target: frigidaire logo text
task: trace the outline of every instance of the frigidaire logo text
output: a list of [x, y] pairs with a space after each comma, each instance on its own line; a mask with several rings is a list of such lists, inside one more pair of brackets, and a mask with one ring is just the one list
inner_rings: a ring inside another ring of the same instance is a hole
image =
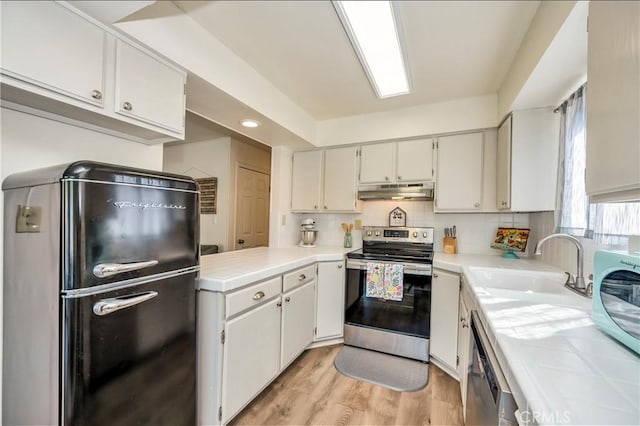
[[633, 263], [628, 261], [621, 260], [620, 263], [624, 265], [630, 266], [633, 270], [640, 269], [640, 264]]
[[142, 202], [120, 201], [116, 201], [112, 203], [119, 208], [138, 208], [142, 210], [149, 209], [176, 209], [180, 210], [187, 209], [187, 207], [182, 205], [161, 203], [162, 202]]

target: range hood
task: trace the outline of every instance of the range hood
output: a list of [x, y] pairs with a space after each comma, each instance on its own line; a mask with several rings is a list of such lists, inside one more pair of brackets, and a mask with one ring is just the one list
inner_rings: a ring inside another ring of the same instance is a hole
[[363, 200], [405, 200], [428, 201], [433, 201], [434, 182], [421, 182], [423, 183], [403, 184], [362, 185], [358, 187], [358, 199]]

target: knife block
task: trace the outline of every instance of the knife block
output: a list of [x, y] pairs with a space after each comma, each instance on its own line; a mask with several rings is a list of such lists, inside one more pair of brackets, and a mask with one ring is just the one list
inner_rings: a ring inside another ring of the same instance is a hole
[[443, 249], [444, 253], [449, 254], [457, 254], [458, 250], [457, 243], [457, 239], [458, 238], [454, 237], [445, 236], [443, 239]]

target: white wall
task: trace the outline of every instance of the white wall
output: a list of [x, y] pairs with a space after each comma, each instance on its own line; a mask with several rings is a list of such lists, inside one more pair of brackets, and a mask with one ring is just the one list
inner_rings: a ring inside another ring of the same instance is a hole
[[229, 249], [230, 192], [231, 156], [231, 139], [227, 137], [178, 145], [164, 145], [163, 170], [168, 172], [187, 175], [194, 178], [217, 177], [217, 214], [204, 214], [200, 216], [200, 244], [218, 244], [221, 252]]
[[316, 146], [322, 146], [377, 141], [381, 140], [396, 139], [488, 128], [497, 126], [497, 94], [460, 99], [408, 108], [321, 121], [317, 125]]
[[[162, 146], [148, 146], [100, 133], [7, 109], [0, 108], [0, 175], [2, 180], [12, 173], [80, 160], [90, 160], [156, 170], [162, 170]], [[0, 291], [0, 326], [2, 321], [2, 295]], [[0, 218], [4, 217], [2, 200], [0, 202]], [[0, 340], [0, 366], [2, 358], [2, 344]], [[0, 416], [1, 412], [2, 391], [0, 387]], [[3, 223], [0, 227], [0, 239], [2, 239]], [[3, 274], [0, 257], [0, 278]], [[3, 283], [0, 279], [0, 290]]]

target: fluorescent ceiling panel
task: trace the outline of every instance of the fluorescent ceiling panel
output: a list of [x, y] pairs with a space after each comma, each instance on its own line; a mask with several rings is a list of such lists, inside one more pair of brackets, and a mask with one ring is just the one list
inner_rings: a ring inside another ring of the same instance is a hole
[[391, 1], [333, 1], [335, 8], [376, 93], [379, 98], [395, 96], [410, 93], [410, 88], [397, 24]]

